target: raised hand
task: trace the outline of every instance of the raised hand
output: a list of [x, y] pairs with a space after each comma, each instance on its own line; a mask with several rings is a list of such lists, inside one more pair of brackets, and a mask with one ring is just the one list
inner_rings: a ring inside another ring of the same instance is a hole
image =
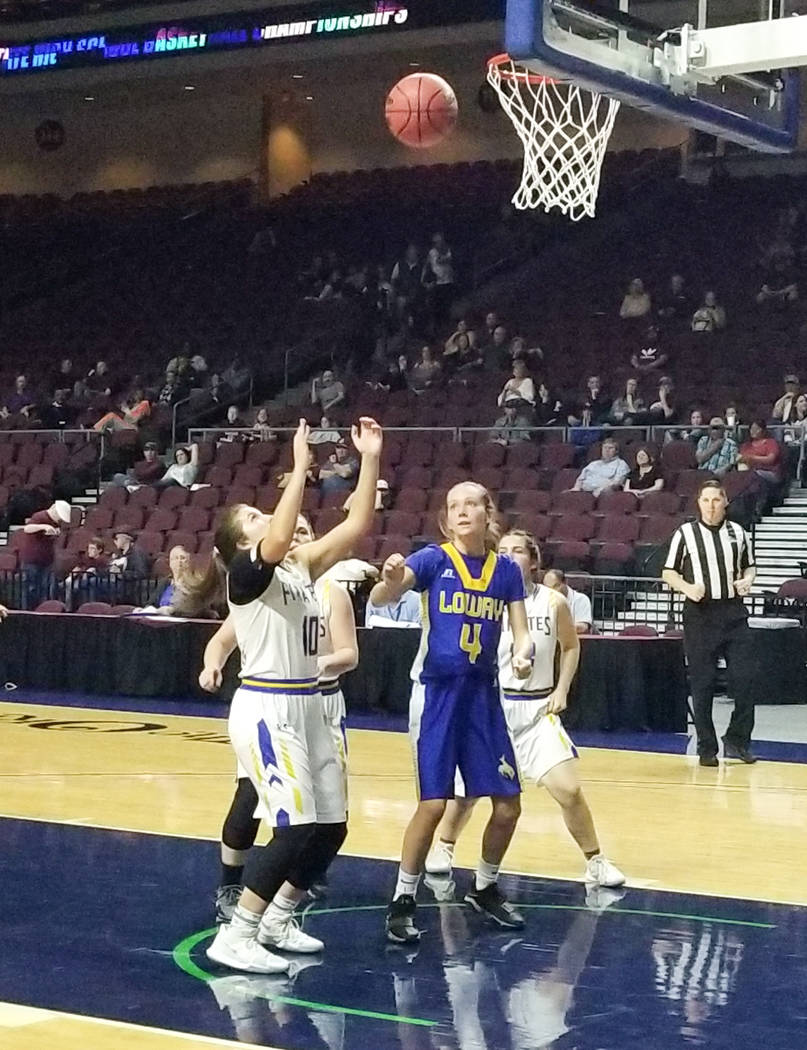
[[308, 424], [305, 419], [301, 418], [293, 439], [293, 461], [295, 467], [303, 466], [307, 467], [309, 459], [309, 453], [308, 440], [310, 429]]
[[361, 417], [358, 426], [351, 426], [351, 435], [354, 446], [361, 455], [371, 455], [380, 456], [383, 442], [383, 434], [382, 429], [376, 421], [369, 417]]
[[393, 588], [398, 588], [403, 584], [405, 567], [405, 560], [403, 555], [396, 553], [388, 557], [382, 568], [381, 577], [383, 582]]

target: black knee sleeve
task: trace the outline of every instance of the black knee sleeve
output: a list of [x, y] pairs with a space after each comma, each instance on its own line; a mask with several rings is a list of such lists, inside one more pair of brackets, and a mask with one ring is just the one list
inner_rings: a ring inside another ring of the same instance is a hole
[[260, 822], [254, 816], [258, 801], [257, 792], [249, 778], [239, 778], [234, 796], [222, 830], [222, 843], [231, 849], [241, 851], [249, 850], [254, 844]]
[[271, 901], [283, 883], [289, 878], [293, 868], [297, 865], [318, 825], [312, 824], [294, 826], [275, 828], [270, 842], [264, 847], [251, 852], [247, 862], [244, 881], [244, 885], [267, 902]]
[[287, 877], [289, 882], [298, 889], [307, 890], [316, 882], [321, 880], [341, 847], [347, 835], [347, 823], [343, 822], [331, 824], [316, 824], [314, 833]]

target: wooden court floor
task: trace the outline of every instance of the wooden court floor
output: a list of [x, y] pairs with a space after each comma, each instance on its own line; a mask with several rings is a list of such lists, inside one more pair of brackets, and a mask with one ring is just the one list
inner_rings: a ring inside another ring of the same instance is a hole
[[[605, 851], [625, 870], [631, 886], [807, 906], [807, 884], [792, 875], [807, 867], [807, 764], [762, 761], [755, 766], [721, 765], [719, 770], [700, 769], [693, 759], [675, 755], [587, 748], [581, 753], [584, 784]], [[233, 763], [223, 720], [12, 703], [0, 703], [0, 816], [217, 841], [233, 787]], [[345, 853], [394, 860], [414, 801], [410, 759], [405, 734], [354, 729], [349, 736], [351, 825]], [[136, 1047], [151, 1050], [189, 1045], [187, 1036], [10, 1005], [0, 1006], [0, 1044], [7, 1050], [46, 1047]], [[506, 862], [507, 870], [564, 879], [579, 879], [583, 867], [554, 804], [543, 791], [529, 787], [524, 794], [522, 819]], [[474, 865], [485, 808], [479, 807], [456, 853], [459, 865]], [[242, 1044], [193, 1036], [191, 1042], [200, 1047]], [[391, 888], [383, 885], [378, 894], [382, 901]]]

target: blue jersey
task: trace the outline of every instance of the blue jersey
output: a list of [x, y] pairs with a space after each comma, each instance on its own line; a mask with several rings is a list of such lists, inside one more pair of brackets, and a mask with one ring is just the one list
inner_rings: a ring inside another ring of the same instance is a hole
[[440, 546], [430, 545], [409, 556], [405, 562], [415, 575], [414, 590], [421, 592], [422, 631], [421, 644], [410, 675], [415, 681], [474, 674], [496, 679], [498, 662], [497, 655], [503, 615], [508, 603], [526, 597], [522, 571], [510, 558], [490, 553], [484, 558], [463, 556], [450, 542]]

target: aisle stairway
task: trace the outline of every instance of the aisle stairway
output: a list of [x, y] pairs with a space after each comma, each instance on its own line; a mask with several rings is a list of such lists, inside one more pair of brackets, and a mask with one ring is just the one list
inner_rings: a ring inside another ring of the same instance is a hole
[[757, 577], [752, 593], [775, 592], [785, 580], [801, 576], [800, 563], [807, 563], [807, 489], [794, 486], [782, 506], [774, 508], [772, 513], [764, 517], [755, 528], [755, 552], [757, 564]]

